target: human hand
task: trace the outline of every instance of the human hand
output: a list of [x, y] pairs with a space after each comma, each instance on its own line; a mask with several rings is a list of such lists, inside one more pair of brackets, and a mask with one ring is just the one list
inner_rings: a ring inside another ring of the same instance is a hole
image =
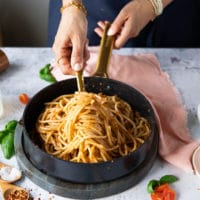
[[[126, 43], [128, 39], [136, 37], [140, 32], [155, 16], [153, 8], [150, 2], [146, 0], [134, 0], [125, 5], [120, 12], [111, 25], [111, 26], [108, 32], [108, 35], [116, 35], [116, 39], [113, 47], [117, 49], [120, 48]], [[94, 31], [101, 37], [102, 37], [106, 22], [100, 21], [98, 22], [98, 26]]]
[[87, 20], [85, 16], [81, 11], [74, 7], [69, 7], [63, 11], [58, 29], [53, 46], [53, 53], [54, 51], [56, 61], [59, 66], [64, 74], [74, 74], [74, 70], [81, 69], [84, 67], [86, 62], [89, 58], [89, 52], [87, 46]]

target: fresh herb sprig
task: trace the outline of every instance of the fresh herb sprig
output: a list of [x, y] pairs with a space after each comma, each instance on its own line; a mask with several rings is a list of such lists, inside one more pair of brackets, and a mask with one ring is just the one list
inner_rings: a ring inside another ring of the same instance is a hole
[[39, 74], [40, 78], [46, 81], [54, 83], [52, 82], [56, 82], [56, 80], [52, 74], [51, 73], [51, 69], [50, 71], [51, 64], [46, 64], [39, 72]]
[[5, 126], [4, 130], [1, 130], [0, 133], [0, 142], [3, 154], [6, 159], [10, 159], [14, 154], [15, 153], [14, 148], [14, 134], [18, 121], [14, 120], [12, 120], [8, 122]]
[[176, 176], [172, 175], [166, 175], [162, 176], [159, 180], [152, 179], [154, 180], [150, 180], [147, 186], [147, 189], [148, 193], [153, 193], [156, 187], [161, 186], [159, 185], [167, 184], [165, 183], [171, 184], [177, 181], [178, 179]]

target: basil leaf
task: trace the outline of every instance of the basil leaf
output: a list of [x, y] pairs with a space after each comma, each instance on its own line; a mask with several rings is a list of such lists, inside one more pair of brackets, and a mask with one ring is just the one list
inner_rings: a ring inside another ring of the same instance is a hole
[[175, 176], [173, 175], [166, 175], [160, 178], [160, 184], [162, 184], [169, 183], [169, 184], [173, 183], [179, 179]]
[[52, 65], [48, 64], [46, 65], [40, 70], [39, 74], [40, 78], [49, 82], [56, 82], [56, 80], [52, 74], [51, 75], [50, 66]]
[[46, 74], [50, 73], [50, 66], [52, 65], [48, 64], [44, 66], [46, 67], [43, 68], [44, 71], [42, 72]]
[[50, 74], [40, 74], [40, 78], [49, 82], [56, 82], [56, 79]]
[[6, 130], [10, 132], [14, 132], [17, 125], [18, 121], [14, 120], [12, 120], [8, 122], [5, 126], [5, 130]]
[[4, 156], [6, 159], [10, 159], [14, 154], [14, 134], [13, 132], [9, 132], [5, 137], [3, 137], [1, 145]]
[[155, 180], [151, 180], [151, 182], [150, 180], [147, 186], [147, 189], [148, 193], [153, 193], [155, 188], [155, 187], [159, 186], [159, 181]]
[[0, 145], [2, 143], [2, 139], [10, 132], [6, 130], [2, 130], [1, 132], [0, 130]]
[[50, 73], [50, 64], [45, 65], [40, 71], [40, 74], [46, 74]]

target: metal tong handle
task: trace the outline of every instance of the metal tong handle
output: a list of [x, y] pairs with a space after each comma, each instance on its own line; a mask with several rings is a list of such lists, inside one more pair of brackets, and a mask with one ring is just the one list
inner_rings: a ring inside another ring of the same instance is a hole
[[83, 70], [78, 71], [76, 72], [76, 76], [78, 91], [80, 92], [85, 91], [84, 80], [83, 74]]
[[99, 51], [97, 63], [95, 73], [92, 75], [96, 76], [107, 77], [108, 79], [108, 74], [107, 70], [108, 70], [109, 63], [112, 53], [113, 46], [114, 42], [114, 36], [108, 36], [107, 33], [109, 28], [111, 24], [109, 23], [107, 23], [105, 28], [104, 31], [103, 36], [100, 43], [100, 49]]
[[[97, 63], [95, 73], [92, 75], [95, 76], [108, 77], [108, 72], [107, 72], [111, 55], [112, 55], [112, 51], [114, 42], [114, 36], [109, 36], [108, 37], [107, 32], [111, 24], [107, 22], [104, 31], [103, 36], [100, 43], [100, 49], [99, 51]], [[84, 81], [83, 72], [82, 70], [76, 72], [76, 76], [78, 89], [79, 92], [84, 91], [85, 91]]]

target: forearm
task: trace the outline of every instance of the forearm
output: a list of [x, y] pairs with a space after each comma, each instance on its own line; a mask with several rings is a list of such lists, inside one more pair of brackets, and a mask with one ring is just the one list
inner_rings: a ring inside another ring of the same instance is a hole
[[60, 10], [62, 14], [63, 14], [65, 10], [70, 10], [68, 9], [73, 10], [74, 10], [75, 7], [76, 11], [78, 10], [83, 13], [86, 17], [87, 14], [87, 11], [85, 7], [82, 2], [82, 0], [63, 0], [62, 2], [63, 4]]

